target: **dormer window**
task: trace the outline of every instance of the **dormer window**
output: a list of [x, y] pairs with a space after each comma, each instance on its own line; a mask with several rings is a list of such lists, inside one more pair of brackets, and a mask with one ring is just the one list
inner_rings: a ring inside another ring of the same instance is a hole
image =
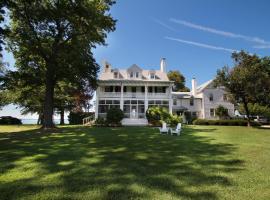
[[130, 78], [133, 78], [133, 72], [130, 73]]
[[150, 74], [150, 79], [155, 79], [155, 74], [153, 73]]
[[118, 77], [118, 72], [114, 72], [114, 78], [117, 79]]
[[136, 72], [136, 78], [139, 78], [139, 72]]

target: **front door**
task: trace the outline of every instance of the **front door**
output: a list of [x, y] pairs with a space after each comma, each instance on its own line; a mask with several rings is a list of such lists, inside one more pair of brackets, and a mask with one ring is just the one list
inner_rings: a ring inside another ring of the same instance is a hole
[[130, 113], [131, 118], [134, 118], [132, 119], [137, 118], [137, 105], [132, 105], [131, 108], [131, 115]]

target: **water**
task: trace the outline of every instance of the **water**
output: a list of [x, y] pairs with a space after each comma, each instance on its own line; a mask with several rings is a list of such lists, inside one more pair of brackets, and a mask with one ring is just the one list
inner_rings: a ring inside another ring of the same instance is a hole
[[[37, 119], [21, 119], [23, 124], [37, 124]], [[54, 123], [56, 124], [60, 124], [60, 119], [54, 119]], [[65, 120], [65, 124], [69, 124], [69, 122], [66, 118]]]

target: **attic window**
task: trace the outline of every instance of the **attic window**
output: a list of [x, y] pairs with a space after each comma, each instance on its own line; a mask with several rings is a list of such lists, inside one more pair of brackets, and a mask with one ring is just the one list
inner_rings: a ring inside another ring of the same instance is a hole
[[150, 74], [150, 79], [155, 79], [155, 74], [153, 73]]
[[118, 72], [114, 72], [114, 78], [117, 79], [118, 77]]
[[130, 78], [133, 78], [133, 72], [130, 73]]
[[136, 72], [136, 78], [139, 78], [139, 72]]

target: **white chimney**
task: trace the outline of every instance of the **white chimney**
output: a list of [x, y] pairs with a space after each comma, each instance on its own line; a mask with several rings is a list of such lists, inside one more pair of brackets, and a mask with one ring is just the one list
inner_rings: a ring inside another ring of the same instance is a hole
[[196, 96], [197, 90], [197, 82], [195, 78], [192, 78], [192, 95], [195, 96]]
[[162, 58], [160, 64], [160, 70], [161, 72], [165, 72], [166, 74], [166, 59], [164, 58]]
[[111, 70], [111, 66], [108, 62], [104, 60], [103, 63], [103, 68], [104, 72], [110, 72]]

